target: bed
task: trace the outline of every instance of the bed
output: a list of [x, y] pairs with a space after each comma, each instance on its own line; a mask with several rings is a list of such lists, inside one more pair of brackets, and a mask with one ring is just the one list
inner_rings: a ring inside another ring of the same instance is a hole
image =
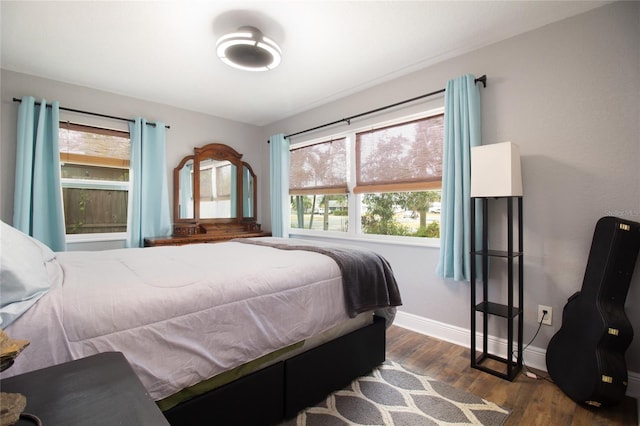
[[11, 368], [2, 372], [5, 377], [108, 351], [123, 352], [147, 390], [172, 424], [195, 424], [208, 416], [220, 424], [277, 424], [384, 361], [384, 331], [401, 301], [392, 271], [384, 259], [374, 253], [350, 247], [335, 247], [296, 240], [269, 238], [236, 240], [224, 243], [86, 252], [52, 253], [46, 246], [2, 223], [2, 326], [9, 336], [32, 342]]

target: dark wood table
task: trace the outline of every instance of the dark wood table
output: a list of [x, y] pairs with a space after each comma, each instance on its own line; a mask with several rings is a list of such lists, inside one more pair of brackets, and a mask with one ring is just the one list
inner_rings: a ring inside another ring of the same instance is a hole
[[[100, 425], [109, 426], [119, 425], [126, 426], [161, 426], [169, 424], [155, 403], [150, 397], [121, 352], [107, 352], [1, 380], [0, 386], [3, 392], [23, 394], [27, 399], [27, 405], [24, 411], [38, 417], [44, 426], [74, 426]], [[34, 425], [31, 421], [21, 419], [16, 425]]]

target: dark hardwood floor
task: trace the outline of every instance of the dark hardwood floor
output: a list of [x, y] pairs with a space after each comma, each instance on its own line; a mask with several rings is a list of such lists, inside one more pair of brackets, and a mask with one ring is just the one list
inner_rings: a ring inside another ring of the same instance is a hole
[[[575, 403], [554, 384], [547, 380], [527, 378], [523, 372], [512, 382], [507, 381], [470, 367], [470, 349], [433, 338], [396, 326], [391, 326], [387, 331], [387, 358], [399, 363], [410, 370], [440, 380], [460, 389], [468, 391], [510, 410], [511, 413], [505, 425], [552, 425], [556, 426], [569, 425], [638, 425], [636, 400], [627, 396], [619, 406], [603, 409], [588, 408]], [[536, 373], [547, 377], [545, 373], [531, 370]]]

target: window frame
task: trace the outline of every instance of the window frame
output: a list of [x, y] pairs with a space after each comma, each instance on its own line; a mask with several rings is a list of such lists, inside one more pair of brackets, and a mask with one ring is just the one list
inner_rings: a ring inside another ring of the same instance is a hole
[[[364, 194], [377, 192], [362, 191], [362, 187], [356, 189], [356, 148], [355, 143], [356, 133], [397, 125], [444, 114], [444, 107], [438, 107], [413, 114], [405, 115], [341, 132], [305, 140], [291, 144], [290, 149], [296, 149], [315, 144], [326, 142], [332, 139], [346, 138], [348, 154], [347, 160], [348, 166], [347, 186], [348, 190], [348, 216], [349, 226], [347, 232], [317, 230], [301, 228], [294, 228], [290, 226], [290, 221], [287, 221], [287, 231], [289, 235], [304, 237], [319, 237], [329, 239], [375, 242], [389, 244], [440, 248], [440, 238], [389, 235], [367, 234], [363, 233], [361, 227], [362, 198]], [[422, 189], [419, 191], [434, 190], [442, 190], [441, 182], [432, 189]], [[290, 217], [292, 213], [290, 203], [286, 203], [287, 209], [286, 216]], [[404, 189], [396, 192], [408, 192], [412, 189]]]
[[[129, 181], [114, 181], [95, 179], [61, 178], [61, 191], [65, 188], [100, 190], [130, 191], [131, 187], [131, 174], [129, 174]], [[109, 157], [87, 156], [66, 153], [59, 150], [60, 156], [60, 169], [65, 164], [87, 165], [97, 167], [105, 167], [123, 169], [122, 165], [126, 165], [126, 169], [130, 171], [130, 159], [123, 162]], [[65, 228], [65, 242], [72, 243], [116, 241], [126, 240], [127, 236], [127, 232], [111, 232], [67, 234]], [[130, 141], [131, 136], [129, 131], [111, 129], [102, 127], [75, 123], [60, 120], [59, 125], [60, 130], [71, 130], [110, 136], [114, 136], [126, 138]]]

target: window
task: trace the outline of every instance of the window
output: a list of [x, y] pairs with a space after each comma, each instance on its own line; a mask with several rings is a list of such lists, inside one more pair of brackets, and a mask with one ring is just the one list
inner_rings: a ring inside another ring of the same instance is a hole
[[363, 234], [411, 237], [439, 238], [440, 220], [440, 199], [442, 180], [442, 155], [444, 131], [444, 116], [440, 111], [415, 119], [407, 119], [365, 130], [352, 132], [340, 139], [295, 146], [291, 150], [290, 194], [291, 198], [291, 228], [301, 228], [322, 231], [338, 231], [355, 235]]
[[355, 192], [397, 191], [435, 189], [441, 187], [442, 166], [443, 114], [386, 127], [370, 131], [356, 133], [356, 183]]
[[60, 123], [59, 138], [63, 199], [66, 234], [86, 234], [126, 232], [129, 179], [130, 139], [128, 132], [110, 130], [68, 123]]
[[298, 228], [331, 231], [347, 232], [348, 228], [347, 146], [346, 138], [340, 138], [292, 149], [290, 159], [291, 228]]

